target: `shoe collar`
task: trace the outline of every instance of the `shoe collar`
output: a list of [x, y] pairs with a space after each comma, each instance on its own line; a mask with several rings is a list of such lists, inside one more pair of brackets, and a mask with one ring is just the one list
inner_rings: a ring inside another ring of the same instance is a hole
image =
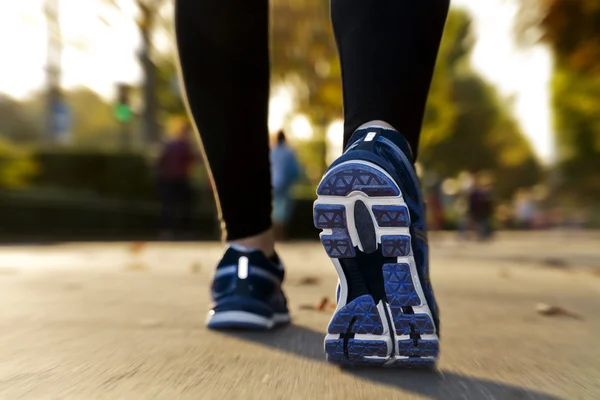
[[345, 153], [362, 143], [369, 142], [376, 142], [379, 137], [384, 137], [393, 142], [409, 159], [413, 164], [414, 162], [413, 152], [410, 145], [403, 135], [393, 129], [377, 125], [372, 125], [356, 130], [352, 135], [346, 146]]

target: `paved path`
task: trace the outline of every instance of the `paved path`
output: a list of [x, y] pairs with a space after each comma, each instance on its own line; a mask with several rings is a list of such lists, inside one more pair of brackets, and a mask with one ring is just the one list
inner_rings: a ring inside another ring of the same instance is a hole
[[[413, 399], [600, 399], [600, 276], [588, 269], [600, 265], [600, 250], [595, 235], [572, 241], [587, 257], [579, 269], [536, 262], [532, 255], [543, 258], [544, 245], [557, 257], [568, 257], [573, 251], [556, 249], [567, 238], [535, 236], [508, 236], [493, 244], [459, 244], [447, 237], [434, 239], [432, 275], [442, 312], [442, 353], [438, 372], [381, 370], [343, 370], [325, 363], [321, 343], [331, 314], [305, 309], [325, 297], [334, 298], [336, 274], [316, 242], [282, 245], [280, 252], [288, 266], [287, 289], [295, 324], [272, 333], [225, 334], [206, 331], [203, 325], [210, 275], [221, 250], [217, 244], [150, 244], [134, 255], [129, 244], [98, 244], [0, 248], [0, 399], [7, 399]], [[538, 302], [561, 306], [581, 315], [583, 319], [541, 316], [534, 309]], [[306, 285], [306, 278], [319, 279]]]

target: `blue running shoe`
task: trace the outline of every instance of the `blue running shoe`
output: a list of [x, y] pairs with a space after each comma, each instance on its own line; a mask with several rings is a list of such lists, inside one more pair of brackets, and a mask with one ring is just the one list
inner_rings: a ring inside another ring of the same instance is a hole
[[410, 147], [402, 136], [393, 130], [380, 127], [370, 127], [354, 133], [343, 155], [330, 166], [317, 189], [318, 198], [314, 205], [314, 225], [322, 231], [320, 238], [339, 275], [339, 291], [337, 307], [329, 325], [324, 344], [328, 361], [336, 364], [411, 367], [434, 367], [439, 352], [438, 313], [429, 277], [425, 210], [419, 184], [411, 158]]
[[215, 272], [212, 288], [212, 297], [213, 303], [207, 317], [207, 327], [213, 329], [250, 329], [265, 330], [290, 322], [286, 299], [281, 287], [284, 276], [284, 268], [277, 256], [272, 259], [267, 258], [261, 251], [232, 244], [225, 253]]

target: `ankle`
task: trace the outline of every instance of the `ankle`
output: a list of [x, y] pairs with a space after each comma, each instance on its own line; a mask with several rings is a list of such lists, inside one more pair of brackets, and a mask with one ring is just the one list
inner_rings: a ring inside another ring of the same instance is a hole
[[373, 120], [360, 125], [358, 129], [362, 129], [370, 127], [378, 127], [387, 129], [396, 130], [393, 126], [386, 122], [381, 120]]
[[415, 161], [415, 154], [413, 151], [413, 145], [416, 146], [415, 142], [411, 143], [409, 139], [401, 133], [395, 129], [392, 125], [382, 120], [373, 120], [368, 122], [361, 125], [357, 130], [366, 130], [378, 128], [383, 130], [384, 134], [390, 138], [390, 132], [388, 131], [393, 131], [392, 135], [395, 136], [396, 135], [401, 136], [404, 140], [393, 140], [396, 144], [401, 150], [410, 160], [414, 165]]
[[274, 237], [272, 228], [268, 229], [268, 230], [256, 235], [245, 238], [238, 239], [226, 242], [229, 244], [234, 244], [243, 246], [248, 248], [257, 249], [263, 252], [267, 257], [271, 257], [275, 254], [274, 247]]

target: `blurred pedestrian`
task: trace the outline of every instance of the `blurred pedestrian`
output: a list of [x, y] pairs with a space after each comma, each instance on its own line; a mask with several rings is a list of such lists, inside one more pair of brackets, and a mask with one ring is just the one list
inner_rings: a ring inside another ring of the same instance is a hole
[[294, 152], [288, 144], [284, 131], [280, 130], [277, 135], [275, 145], [272, 147], [270, 155], [271, 165], [271, 174], [273, 193], [273, 214], [272, 216], [274, 233], [276, 240], [284, 240], [286, 236], [286, 226], [290, 219], [293, 209], [293, 199], [291, 193], [291, 189], [300, 177], [301, 167]]
[[180, 234], [190, 235], [194, 194], [191, 182], [191, 175], [193, 166], [197, 158], [193, 145], [190, 139], [191, 133], [191, 125], [182, 119], [175, 119], [167, 131], [169, 137], [163, 146], [158, 159], [158, 182], [161, 196], [162, 208], [162, 213], [161, 225], [163, 238], [170, 239]]
[[441, 184], [439, 181], [434, 184], [426, 190], [426, 201], [428, 213], [428, 225], [431, 230], [440, 230], [444, 228], [446, 224], [445, 211], [442, 197]]
[[469, 239], [469, 235], [471, 227], [471, 218], [469, 213], [470, 203], [470, 196], [474, 186], [474, 177], [469, 171], [463, 171], [458, 175], [459, 189], [455, 198], [454, 209], [457, 216], [457, 221], [458, 235], [460, 239]]
[[494, 207], [491, 178], [487, 174], [482, 172], [476, 178], [475, 185], [472, 190], [469, 197], [469, 215], [472, 226], [479, 240], [485, 240], [490, 238], [493, 232], [493, 223]]
[[523, 188], [518, 190], [515, 196], [514, 210], [515, 220], [516, 224], [519, 229], [529, 230], [534, 227], [534, 221], [536, 212], [534, 200], [532, 194], [529, 190]]

